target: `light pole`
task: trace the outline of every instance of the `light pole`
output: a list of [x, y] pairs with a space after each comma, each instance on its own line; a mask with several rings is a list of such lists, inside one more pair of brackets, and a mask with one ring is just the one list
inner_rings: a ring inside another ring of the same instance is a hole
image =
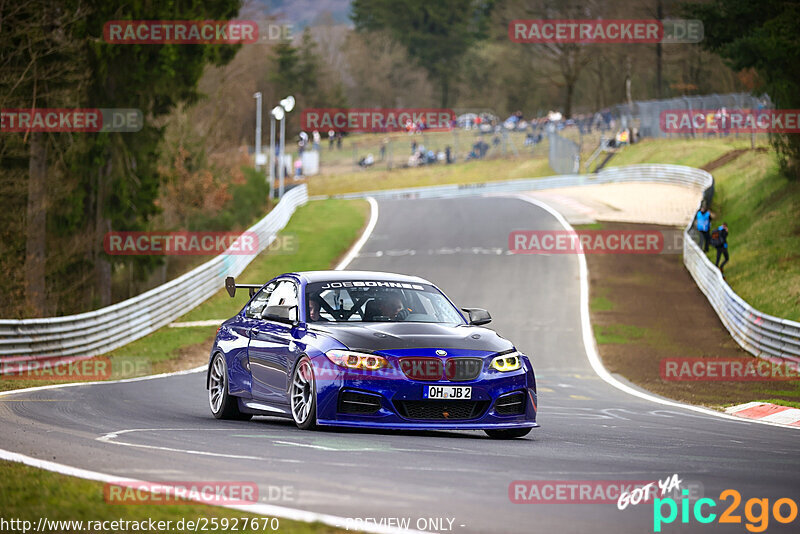
[[[285, 141], [285, 120], [281, 120], [280, 140], [279, 171], [279, 198], [282, 198], [284, 191], [284, 184], [285, 172], [284, 163]], [[295, 100], [293, 96], [289, 96], [280, 101], [279, 107], [283, 109], [286, 113], [291, 112], [295, 105]]]
[[274, 196], [275, 160], [275, 121], [284, 119], [284, 111], [281, 106], [277, 106], [272, 109], [270, 114], [271, 118], [270, 127], [270, 151], [268, 160], [270, 165], [269, 174], [269, 198], [272, 200]]
[[262, 107], [262, 96], [261, 92], [257, 92], [253, 95], [256, 100], [257, 104], [256, 118], [255, 143], [255, 154], [254, 158], [255, 162], [255, 169], [258, 169], [259, 165], [259, 156], [261, 153], [261, 129]]

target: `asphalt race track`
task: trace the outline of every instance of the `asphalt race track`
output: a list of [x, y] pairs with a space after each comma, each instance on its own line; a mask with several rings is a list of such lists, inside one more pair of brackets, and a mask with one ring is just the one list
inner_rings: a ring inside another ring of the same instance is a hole
[[[656, 480], [676, 474], [718, 502], [721, 490], [735, 488], [744, 498], [798, 498], [800, 463], [797, 430], [723, 419], [684, 409], [660, 405], [619, 391], [596, 376], [587, 359], [581, 336], [578, 263], [575, 255], [506, 255], [508, 232], [517, 229], [561, 230], [559, 223], [547, 211], [516, 198], [490, 198], [382, 201], [377, 226], [351, 268], [421, 275], [439, 285], [459, 306], [488, 308], [495, 321], [490, 325], [531, 357], [539, 380], [539, 428], [519, 441], [492, 441], [481, 432], [384, 433], [357, 431], [300, 432], [289, 422], [259, 417], [249, 422], [216, 421], [209, 411], [202, 372], [151, 380], [42, 390], [0, 397], [0, 448], [41, 459], [118, 476], [161, 481], [210, 480], [256, 480], [266, 500], [269, 486], [291, 486], [291, 500], [270, 501], [274, 504], [345, 517], [373, 518], [408, 517], [415, 528], [418, 518], [451, 518], [453, 532], [610, 532], [653, 533], [652, 505], [642, 504], [619, 512], [615, 504], [513, 504], [509, 498], [509, 484], [516, 480]], [[736, 511], [743, 523], [730, 525], [688, 523], [664, 526], [664, 532], [746, 532], [743, 504]], [[784, 527], [771, 518], [766, 532], [796, 531], [797, 521]], [[720, 503], [714, 512], [721, 513], [728, 504]]]

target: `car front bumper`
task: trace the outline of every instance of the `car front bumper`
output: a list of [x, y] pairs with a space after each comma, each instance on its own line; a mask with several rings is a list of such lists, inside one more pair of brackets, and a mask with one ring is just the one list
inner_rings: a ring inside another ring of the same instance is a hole
[[[317, 381], [317, 421], [318, 425], [415, 430], [453, 429], [468, 430], [527, 428], [536, 427], [537, 399], [535, 380], [532, 369], [527, 363], [521, 370], [505, 373], [482, 373], [476, 380], [459, 382], [445, 381], [424, 381], [412, 380], [399, 373], [393, 375], [378, 377], [359, 371], [343, 369], [331, 373], [329, 365]], [[471, 386], [471, 397], [469, 401], [445, 401], [424, 399], [423, 393], [425, 386]], [[341, 400], [344, 392], [353, 392], [367, 395], [380, 406], [373, 413], [363, 414], [343, 411]], [[505, 402], [509, 395], [518, 392], [524, 397], [524, 407], [511, 414], [504, 414], [497, 406]], [[455, 406], [451, 403], [477, 403], [470, 415], [464, 416], [465, 405]], [[438, 415], [437, 410], [454, 412], [448, 407], [457, 407], [462, 415]], [[403, 409], [410, 404], [414, 405], [416, 414], [423, 412], [425, 417], [417, 417], [408, 409]]]

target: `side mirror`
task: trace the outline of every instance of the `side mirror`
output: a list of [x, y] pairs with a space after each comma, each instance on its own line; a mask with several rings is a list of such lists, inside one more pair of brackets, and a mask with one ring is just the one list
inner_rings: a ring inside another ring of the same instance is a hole
[[477, 326], [490, 323], [492, 319], [488, 311], [484, 309], [478, 308], [462, 308], [462, 310], [468, 313], [469, 319], [469, 324]]
[[274, 305], [276, 306], [267, 306], [262, 314], [262, 318], [279, 322], [295, 325], [298, 323], [298, 306]]

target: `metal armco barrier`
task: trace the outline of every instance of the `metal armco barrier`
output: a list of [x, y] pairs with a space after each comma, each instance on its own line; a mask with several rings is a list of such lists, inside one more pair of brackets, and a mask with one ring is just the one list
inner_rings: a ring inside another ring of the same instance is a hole
[[[238, 276], [257, 255], [221, 254], [178, 278], [135, 297], [95, 311], [70, 316], [16, 320], [0, 320], [0, 373], [12, 371], [18, 366], [24, 366], [34, 361], [44, 364], [63, 363], [103, 354], [142, 337], [173, 321], [191, 310], [222, 289], [225, 276]], [[258, 252], [265, 250], [286, 225], [298, 206], [305, 204], [308, 199], [306, 184], [289, 191], [272, 211], [248, 230], [258, 235]]]
[[[788, 360], [800, 362], [800, 323], [771, 316], [754, 309], [736, 294], [724, 280], [720, 272], [706, 256], [689, 234], [691, 222], [684, 233], [684, 264], [717, 313], [720, 319], [737, 343], [753, 355], [770, 360]], [[371, 196], [377, 199], [422, 198], [443, 198], [540, 190], [561, 187], [627, 182], [642, 182], [678, 185], [694, 188], [704, 195], [713, 185], [713, 178], [708, 172], [691, 167], [662, 164], [647, 164], [608, 168], [595, 175], [564, 175], [542, 178], [459, 185], [450, 185], [377, 191], [338, 195], [339, 198], [359, 198]]]

